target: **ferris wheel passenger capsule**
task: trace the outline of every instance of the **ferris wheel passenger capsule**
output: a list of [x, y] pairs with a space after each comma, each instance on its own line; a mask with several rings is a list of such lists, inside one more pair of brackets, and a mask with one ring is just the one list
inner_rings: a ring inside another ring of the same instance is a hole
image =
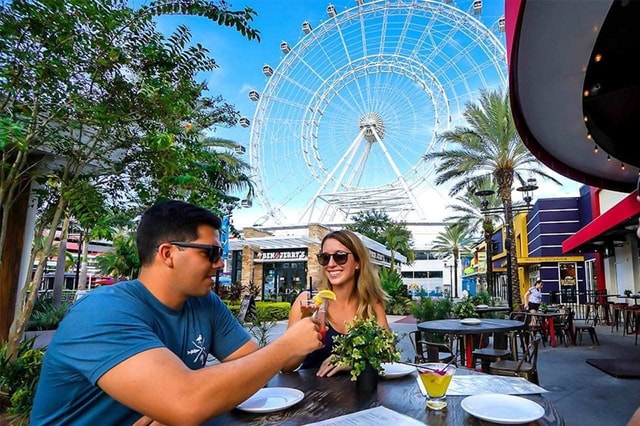
[[312, 30], [312, 28], [309, 22], [308, 21], [304, 21], [302, 25], [302, 29], [305, 34], [309, 34]]
[[250, 100], [254, 101], [258, 101], [260, 97], [259, 93], [255, 90], [250, 90], [248, 94]]
[[289, 45], [288, 42], [284, 41], [282, 41], [280, 45], [280, 49], [283, 53], [288, 54], [291, 50]]
[[246, 148], [242, 145], [236, 145], [234, 149], [235, 153], [238, 154], [245, 154], [246, 152]]
[[245, 128], [250, 126], [250, 121], [249, 119], [245, 117], [241, 117], [239, 121], [239, 123], [242, 127], [246, 127]]
[[499, 33], [500, 32], [505, 32], [505, 18], [503, 17], [501, 17], [498, 22]]
[[474, 15], [477, 15], [481, 13], [482, 11], [482, 0], [474, 0], [472, 4]]
[[363, 6], [364, 2], [364, 0], [356, 0], [356, 5], [359, 7]]
[[248, 199], [243, 199], [241, 202], [241, 206], [245, 208], [248, 208], [252, 207], [252, 201]]
[[269, 77], [273, 75], [273, 68], [267, 64], [265, 64], [262, 69], [262, 71], [264, 75]]
[[336, 16], [336, 13], [334, 5], [330, 4], [329, 3], [326, 10], [329, 17], [332, 18]]

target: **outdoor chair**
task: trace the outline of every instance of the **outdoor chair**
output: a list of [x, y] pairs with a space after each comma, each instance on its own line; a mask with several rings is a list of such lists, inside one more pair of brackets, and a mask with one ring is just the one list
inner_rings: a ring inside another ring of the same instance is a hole
[[473, 366], [475, 367], [478, 361], [480, 360], [482, 372], [489, 373], [489, 365], [493, 362], [500, 361], [512, 357], [511, 350], [508, 349], [507, 340], [507, 335], [504, 333], [494, 333], [493, 340], [493, 345], [488, 347], [474, 349], [472, 352]]
[[520, 361], [508, 360], [502, 360], [490, 364], [489, 371], [490, 374], [504, 376], [516, 376], [523, 377], [531, 382], [539, 385], [537, 366], [538, 349], [541, 338], [538, 335], [527, 347], [527, 349], [524, 355]]
[[592, 342], [592, 344], [596, 344], [599, 345], [599, 341], [597, 336], [596, 329], [594, 325], [590, 324], [585, 321], [584, 323], [574, 323], [574, 328], [576, 336], [576, 344], [581, 346], [582, 340], [582, 336], [584, 332], [588, 332]]
[[[414, 330], [409, 333], [410, 340], [413, 346], [415, 354], [414, 363], [437, 362], [447, 363], [456, 357], [456, 355], [452, 348], [446, 343], [435, 342], [424, 340], [422, 332], [418, 330]], [[456, 361], [453, 363], [457, 365]]]
[[571, 336], [572, 330], [573, 319], [575, 314], [573, 310], [567, 309], [566, 314], [554, 321], [554, 327], [556, 336], [563, 340], [565, 347], [567, 347]]

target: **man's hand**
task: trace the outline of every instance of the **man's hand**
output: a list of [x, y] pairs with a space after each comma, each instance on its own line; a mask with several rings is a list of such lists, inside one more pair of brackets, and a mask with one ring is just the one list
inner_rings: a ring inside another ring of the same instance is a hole
[[323, 347], [322, 337], [319, 331], [319, 325], [311, 317], [302, 319], [294, 324], [289, 328], [285, 332], [280, 338], [287, 343], [292, 356], [299, 357], [303, 357], [313, 351]]

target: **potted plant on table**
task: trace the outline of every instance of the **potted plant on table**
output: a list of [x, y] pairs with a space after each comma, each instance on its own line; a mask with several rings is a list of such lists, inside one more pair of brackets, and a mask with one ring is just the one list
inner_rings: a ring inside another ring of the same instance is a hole
[[375, 318], [365, 319], [354, 318], [352, 325], [346, 325], [347, 333], [334, 337], [334, 344], [332, 364], [351, 368], [351, 380], [357, 382], [359, 392], [371, 392], [376, 388], [378, 375], [383, 371], [382, 363], [399, 361], [401, 357], [400, 351], [395, 348], [398, 338], [397, 334], [379, 326]]

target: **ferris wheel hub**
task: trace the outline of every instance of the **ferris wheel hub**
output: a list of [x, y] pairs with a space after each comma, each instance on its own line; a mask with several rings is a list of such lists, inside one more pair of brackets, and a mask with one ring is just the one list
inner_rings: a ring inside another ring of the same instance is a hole
[[374, 132], [377, 134], [379, 139], [382, 140], [385, 134], [385, 126], [381, 118], [378, 114], [370, 112], [366, 114], [360, 118], [359, 122], [359, 126], [360, 130], [364, 130], [364, 135], [365, 139], [369, 142], [375, 142], [376, 138]]

